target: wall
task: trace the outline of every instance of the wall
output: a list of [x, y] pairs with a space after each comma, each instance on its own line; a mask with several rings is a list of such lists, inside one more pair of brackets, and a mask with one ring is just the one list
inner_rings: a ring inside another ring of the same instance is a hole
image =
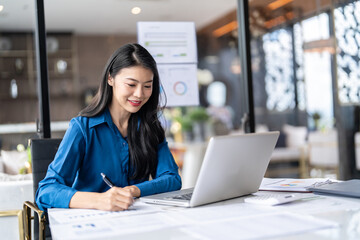
[[124, 36], [114, 35], [110, 36], [100, 35], [77, 35], [75, 37], [77, 46], [78, 58], [79, 70], [80, 88], [83, 93], [88, 88], [97, 88], [100, 82], [100, 80], [103, 70], [108, 59], [116, 49], [125, 44], [130, 43], [137, 42], [136, 36]]
[[[49, 57], [48, 63], [49, 71], [50, 111], [51, 121], [67, 121], [76, 116], [85, 105], [84, 100], [84, 95], [85, 91], [90, 89], [94, 90], [98, 87], [103, 69], [108, 59], [115, 50], [124, 44], [138, 41], [135, 36], [105, 35], [76, 35], [70, 34], [70, 40], [65, 42], [69, 45], [71, 40], [71, 50], [68, 49], [57, 53], [48, 53]], [[38, 107], [38, 102], [36, 94], [36, 74], [30, 77], [16, 76], [18, 85], [19, 97], [13, 100], [9, 95], [10, 81], [5, 73], [13, 71], [11, 67], [0, 68], [2, 86], [0, 108], [1, 108], [0, 119], [0, 124], [13, 123], [35, 122], [39, 116]], [[18, 143], [26, 144], [28, 138], [36, 137], [35, 128], [33, 133], [19, 134], [5, 134], [0, 136], [0, 148], [7, 149], [14, 149]], [[54, 71], [54, 63], [59, 58], [68, 59], [68, 65], [72, 73], [60, 75]], [[30, 62], [34, 61], [32, 54], [32, 35], [26, 33], [27, 39], [30, 43], [28, 48]], [[69, 33], [52, 34], [59, 38], [66, 36], [69, 37]], [[62, 134], [52, 133], [52, 137], [62, 137]], [[0, 60], [2, 64], [0, 66], [5, 66], [0, 55]], [[29, 82], [30, 85], [22, 85]]]
[[125, 44], [128, 43], [136, 42], [136, 36], [105, 35], [74, 35], [74, 44], [76, 49], [75, 54], [77, 65], [77, 72], [75, 81], [78, 81], [77, 91], [77, 95], [74, 99], [68, 98], [51, 99], [51, 118], [53, 121], [68, 120], [76, 116], [81, 109], [85, 106], [85, 93], [88, 89], [94, 91], [98, 88], [104, 67], [108, 59], [116, 49]]

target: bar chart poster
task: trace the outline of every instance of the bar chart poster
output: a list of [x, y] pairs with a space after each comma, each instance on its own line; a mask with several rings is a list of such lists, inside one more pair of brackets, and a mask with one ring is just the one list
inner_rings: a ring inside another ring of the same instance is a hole
[[196, 64], [160, 64], [158, 66], [159, 76], [165, 92], [167, 100], [166, 106], [172, 107], [179, 106], [194, 106], [199, 105], [199, 95], [198, 84], [196, 75], [197, 71], [197, 67]]
[[147, 49], [154, 58], [157, 63], [160, 77], [167, 100], [166, 106], [170, 107], [181, 106], [192, 106], [199, 105], [199, 94], [197, 76], [197, 54], [196, 39], [195, 24], [192, 22], [138, 22], [137, 26], [138, 36], [138, 43]]
[[195, 24], [192, 22], [138, 22], [137, 25], [138, 39], [138, 43], [147, 49], [152, 55], [158, 64], [181, 63], [197, 63], [197, 54], [196, 39]]

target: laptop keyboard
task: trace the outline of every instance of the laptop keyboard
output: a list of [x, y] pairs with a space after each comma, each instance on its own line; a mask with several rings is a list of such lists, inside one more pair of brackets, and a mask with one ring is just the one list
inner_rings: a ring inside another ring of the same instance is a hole
[[175, 199], [186, 200], [190, 200], [192, 195], [192, 191], [191, 193], [185, 193], [187, 194], [178, 195], [171, 198]]

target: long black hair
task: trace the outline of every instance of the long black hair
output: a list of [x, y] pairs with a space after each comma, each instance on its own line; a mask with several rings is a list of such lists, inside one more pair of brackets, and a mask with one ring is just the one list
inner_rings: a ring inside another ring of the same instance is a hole
[[[164, 131], [158, 118], [159, 113], [162, 109], [159, 104], [160, 99], [160, 81], [156, 63], [152, 56], [145, 48], [138, 44], [134, 43], [125, 45], [116, 50], [109, 59], [105, 67], [100, 85], [96, 94], [90, 104], [79, 113], [79, 116], [92, 117], [102, 113], [111, 102], [113, 93], [113, 89], [108, 83], [108, 76], [115, 77], [121, 69], [136, 66], [142, 66], [152, 71], [153, 75], [153, 86], [152, 93], [149, 99], [141, 108], [138, 112], [131, 114], [128, 124], [128, 139], [130, 159], [129, 163], [132, 170], [130, 179], [144, 180], [149, 178], [149, 176], [155, 177], [156, 170], [158, 162], [157, 155], [157, 150], [158, 144], [164, 141], [165, 135]], [[162, 93], [162, 97], [166, 97]]]

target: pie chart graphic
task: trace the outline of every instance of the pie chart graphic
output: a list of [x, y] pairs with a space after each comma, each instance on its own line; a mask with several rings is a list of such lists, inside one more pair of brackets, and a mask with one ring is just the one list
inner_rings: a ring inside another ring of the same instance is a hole
[[185, 95], [187, 91], [187, 87], [186, 83], [185, 83], [181, 81], [177, 81], [176, 83], [175, 81], [175, 85], [174, 83], [173, 89], [176, 95]]

